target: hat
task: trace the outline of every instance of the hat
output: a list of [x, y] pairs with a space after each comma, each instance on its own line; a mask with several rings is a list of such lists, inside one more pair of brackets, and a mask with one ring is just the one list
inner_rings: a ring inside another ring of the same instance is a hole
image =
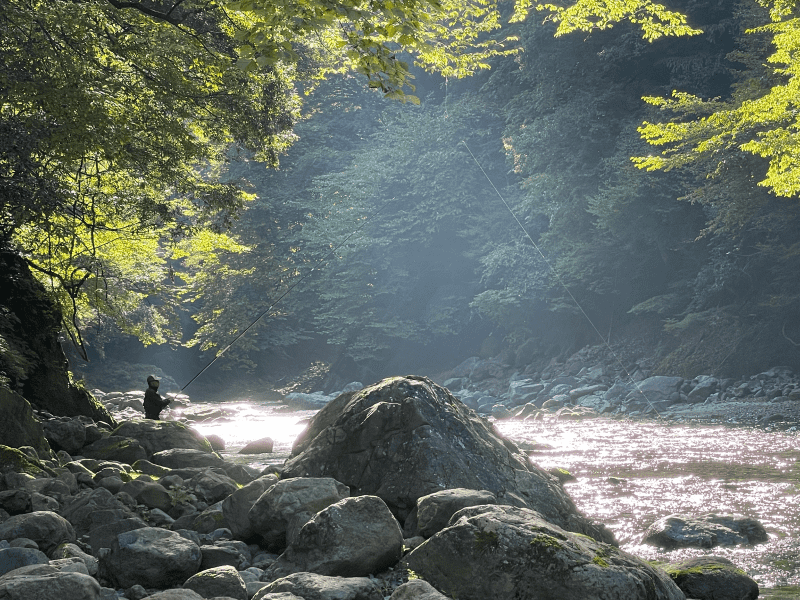
[[153, 382], [154, 382], [158, 383], [159, 381], [157, 378], [152, 375], [151, 375], [147, 377], [147, 383], [149, 384]]

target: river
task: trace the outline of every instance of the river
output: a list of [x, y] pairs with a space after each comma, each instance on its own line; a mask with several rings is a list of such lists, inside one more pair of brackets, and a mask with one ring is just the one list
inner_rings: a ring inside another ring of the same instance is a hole
[[[760, 583], [762, 599], [800, 599], [800, 434], [795, 431], [767, 431], [751, 428], [595, 419], [580, 421], [497, 421], [499, 432], [528, 448], [533, 462], [544, 468], [561, 467], [573, 474], [577, 479], [564, 485], [582, 513], [606, 524], [614, 532], [623, 549], [646, 560], [675, 561], [692, 556], [711, 554], [727, 557]], [[292, 443], [315, 411], [284, 412], [274, 404], [249, 400], [212, 405], [194, 404], [192, 409], [225, 407], [228, 416], [212, 422], [193, 425], [205, 435], [216, 434], [226, 441], [225, 457], [260, 468], [283, 461], [290, 453]], [[673, 512], [697, 515], [711, 512], [738, 513], [757, 518], [770, 534], [770, 542], [750, 548], [739, 547], [663, 552], [639, 542], [644, 531], [654, 521]], [[247, 442], [270, 436], [276, 441], [273, 454], [249, 456], [236, 454]]]

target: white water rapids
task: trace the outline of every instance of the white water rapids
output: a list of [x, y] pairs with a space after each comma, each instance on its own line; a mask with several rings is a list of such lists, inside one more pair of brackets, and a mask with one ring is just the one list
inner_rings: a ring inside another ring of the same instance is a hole
[[[644, 559], [674, 562], [692, 556], [711, 554], [727, 557], [757, 581], [762, 589], [761, 598], [800, 598], [800, 435], [796, 432], [769, 432], [758, 429], [597, 419], [580, 421], [499, 421], [495, 424], [502, 434], [530, 449], [531, 460], [542, 468], [560, 467], [566, 469], [578, 479], [564, 485], [582, 513], [605, 524], [614, 532], [623, 549]], [[218, 434], [226, 443], [225, 457], [260, 468], [283, 461], [290, 453], [291, 445], [315, 411], [282, 412], [278, 405], [250, 400], [216, 404], [192, 403], [192, 413], [203, 408], [224, 408], [228, 415], [213, 422], [193, 424], [203, 435]], [[770, 535], [770, 542], [752, 547], [722, 548], [665, 552], [639, 542], [646, 528], [658, 518], [675, 513], [698, 515], [711, 512], [743, 514], [760, 520]], [[273, 454], [249, 456], [236, 454], [246, 443], [267, 436], [276, 442]]]

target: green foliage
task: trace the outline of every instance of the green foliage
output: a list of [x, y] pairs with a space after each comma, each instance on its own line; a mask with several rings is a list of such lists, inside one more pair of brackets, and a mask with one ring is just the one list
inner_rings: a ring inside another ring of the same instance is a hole
[[[384, 0], [345, 0], [334, 4], [312, 0], [304, 0], [278, 4], [264, 0], [239, 0], [230, 4], [230, 8], [251, 24], [248, 28], [238, 33], [236, 39], [241, 42], [239, 66], [246, 70], [281, 64], [302, 66], [309, 56], [324, 56], [326, 63], [321, 70], [322, 74], [352, 70], [367, 76], [370, 86], [382, 90], [387, 97], [420, 102], [416, 97], [405, 95], [404, 88], [413, 89], [408, 63], [397, 57], [398, 49], [412, 55], [417, 65], [448, 77], [462, 77], [486, 68], [491, 57], [516, 53], [513, 36], [497, 37], [487, 35], [501, 27], [500, 8], [495, 0], [418, 0], [403, 2]], [[516, 2], [515, 19], [522, 19], [527, 13], [527, 2]]]
[[688, 26], [686, 16], [678, 12], [668, 10], [665, 6], [655, 3], [650, 0], [579, 0], [566, 7], [553, 4], [537, 4], [537, 10], [550, 12], [548, 18], [557, 23], [556, 37], [578, 31], [607, 30], [619, 22], [627, 21], [641, 29], [643, 38], [650, 42], [665, 36], [687, 36], [700, 34], [701, 30]]
[[[675, 115], [672, 119], [658, 123], [645, 122], [640, 129], [643, 138], [653, 145], [666, 147], [661, 154], [635, 157], [634, 161], [641, 168], [649, 170], [665, 170], [697, 163], [712, 177], [730, 176], [725, 164], [736, 152], [743, 152], [767, 159], [768, 167], [764, 174], [759, 167], [747, 169], [748, 177], [777, 196], [794, 197], [800, 193], [800, 145], [797, 135], [799, 124], [796, 108], [800, 70], [800, 20], [796, 2], [774, 2], [765, 0], [761, 4], [772, 9], [768, 13], [772, 22], [750, 27], [747, 34], [770, 41], [773, 47], [765, 57], [771, 68], [766, 70], [759, 62], [745, 70], [731, 98], [716, 98], [707, 100], [687, 92], [673, 91], [671, 98], [645, 97], [646, 101], [655, 106], [663, 113]], [[752, 21], [758, 19], [758, 12], [751, 10], [745, 17]], [[761, 11], [761, 18], [766, 19], [766, 11]], [[761, 43], [765, 51], [768, 45]]]

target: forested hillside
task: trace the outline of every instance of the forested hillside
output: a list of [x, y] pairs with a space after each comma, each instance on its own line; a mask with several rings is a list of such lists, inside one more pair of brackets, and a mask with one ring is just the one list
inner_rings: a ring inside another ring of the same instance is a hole
[[[591, 345], [608, 344], [622, 356], [652, 356], [655, 371], [691, 377], [700, 373], [743, 375], [783, 363], [800, 369], [800, 234], [797, 205], [798, 9], [790, 2], [675, 0], [666, 7], [685, 15], [687, 27], [655, 5], [654, 13], [593, 14], [594, 2], [579, 2], [588, 12], [538, 11], [498, 4], [499, 31], [485, 23], [461, 42], [451, 21], [451, 58], [470, 45], [484, 52], [472, 60], [439, 57], [430, 38], [382, 24], [386, 47], [345, 38], [341, 62], [334, 64], [307, 30], [302, 42], [259, 46], [258, 26], [228, 25], [220, 13], [150, 31], [147, 12], [122, 18], [112, 4], [95, 10], [96, 58], [73, 66], [42, 37], [41, 53], [60, 64], [47, 81], [61, 89], [75, 88], [73, 129], [54, 137], [47, 119], [69, 103], [54, 95], [39, 113], [21, 109], [42, 100], [32, 90], [42, 75], [22, 52], [25, 9], [16, 1], [4, 0], [4, 40], [17, 31], [19, 45], [4, 42], [2, 127], [7, 130], [3, 182], [2, 240], [26, 257], [62, 304], [68, 334], [100, 370], [104, 358], [125, 360], [140, 340], [150, 345], [135, 362], [158, 363], [159, 348], [186, 346], [186, 373], [193, 373], [261, 316], [219, 361], [216, 382], [256, 380], [277, 386], [314, 365], [326, 386], [406, 372], [437, 373], [474, 354], [496, 356], [523, 371]], [[116, 59], [125, 73], [105, 86]], [[211, 39], [215, 61], [199, 69]], [[99, 83], [90, 91], [74, 82], [89, 77]], [[59, 28], [67, 40], [81, 18]], [[165, 90], [180, 84], [178, 105]], [[156, 57], [145, 54], [147, 43], [158, 43]], [[42, 177], [56, 163], [59, 177]], [[401, 51], [415, 50], [418, 65]], [[118, 112], [129, 101], [138, 111]], [[221, 65], [236, 59], [236, 71]]]

